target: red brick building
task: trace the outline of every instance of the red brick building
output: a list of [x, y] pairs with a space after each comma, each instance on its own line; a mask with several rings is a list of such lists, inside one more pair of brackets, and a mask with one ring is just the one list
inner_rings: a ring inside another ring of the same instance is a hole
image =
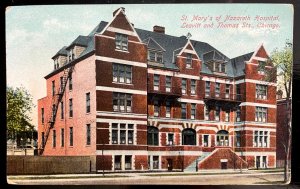
[[47, 96], [38, 101], [39, 118], [38, 123], [40, 155], [88, 155], [94, 158], [92, 165], [95, 171], [183, 170], [190, 171], [205, 169], [270, 168], [276, 166], [276, 82], [265, 82], [265, 71], [273, 68], [263, 45], [253, 52], [231, 59], [207, 43], [196, 41], [184, 36], [178, 37], [167, 35], [163, 26], [153, 26], [153, 32], [135, 28], [127, 18], [123, 7], [113, 13], [112, 22], [102, 22], [87, 36], [79, 36], [68, 46], [61, 48], [54, 57], [54, 70], [45, 77], [47, 84]]

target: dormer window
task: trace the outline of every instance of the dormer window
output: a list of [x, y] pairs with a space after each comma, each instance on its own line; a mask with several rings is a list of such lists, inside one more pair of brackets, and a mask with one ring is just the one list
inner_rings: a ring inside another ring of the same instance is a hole
[[74, 48], [70, 49], [69, 56], [68, 55], [68, 60], [69, 62], [75, 59], [74, 49], [72, 49]]
[[54, 69], [58, 69], [59, 67], [58, 58], [55, 58], [54, 61]]
[[225, 63], [215, 62], [214, 63], [214, 72], [218, 72], [225, 73]]
[[265, 73], [265, 69], [266, 63], [265, 61], [258, 61], [258, 73], [260, 74], [264, 74]]
[[160, 52], [150, 51], [149, 49], [148, 54], [148, 60], [154, 62], [162, 63], [163, 61], [163, 59], [162, 52]]
[[192, 66], [192, 54], [187, 54], [186, 61], [186, 68], [191, 68]]
[[126, 51], [128, 51], [128, 36], [123, 34], [116, 33], [115, 41], [116, 47], [116, 49]]

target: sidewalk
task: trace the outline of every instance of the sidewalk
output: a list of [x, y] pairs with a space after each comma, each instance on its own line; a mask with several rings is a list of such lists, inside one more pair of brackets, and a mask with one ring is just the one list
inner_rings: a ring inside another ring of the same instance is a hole
[[213, 175], [222, 174], [226, 175], [231, 174], [249, 174], [264, 173], [279, 172], [283, 172], [283, 169], [276, 169], [254, 170], [242, 170], [242, 173], [240, 170], [236, 169], [237, 170], [200, 170], [197, 172], [146, 172], [140, 173], [136, 172], [126, 173], [104, 173], [104, 176], [102, 173], [84, 174], [62, 174], [40, 175], [9, 175], [8, 174], [7, 179], [22, 179], [26, 180], [26, 179], [30, 180], [35, 179], [66, 179], [71, 178], [69, 179], [84, 178], [112, 178], [117, 177], [115, 178], [122, 177], [146, 177], [151, 176], [149, 177], [156, 176], [171, 176], [198, 175]]

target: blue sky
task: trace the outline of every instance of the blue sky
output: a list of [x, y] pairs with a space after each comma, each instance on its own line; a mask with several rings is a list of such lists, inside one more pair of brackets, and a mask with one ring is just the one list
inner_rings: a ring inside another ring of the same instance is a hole
[[[178, 5], [172, 4], [130, 5], [86, 5], [28, 6], [8, 7], [6, 11], [6, 45], [7, 85], [16, 87], [23, 85], [33, 95], [34, 103], [37, 104], [37, 99], [44, 97], [46, 94], [46, 85], [44, 77], [53, 70], [53, 60], [50, 58], [63, 46], [68, 45], [79, 35], [87, 35], [101, 20], [111, 22], [113, 11], [120, 7], [124, 7], [128, 18], [137, 28], [151, 30], [154, 25], [165, 26], [166, 34], [177, 36], [186, 35], [189, 31], [192, 35], [191, 39], [206, 42], [213, 46], [227, 56], [231, 58], [250, 52], [255, 51], [262, 42], [269, 53], [276, 48], [283, 48], [286, 39], [292, 40], [293, 26], [293, 8], [291, 5], [261, 4], [185, 4]], [[228, 28], [224, 29], [218, 28], [181, 28], [183, 23], [181, 19], [184, 14], [190, 19], [195, 15], [216, 17], [221, 15], [222, 20], [226, 15], [237, 16], [250, 16], [251, 19], [258, 15], [263, 17], [272, 16], [278, 16], [280, 21], [268, 22], [277, 24], [281, 27], [274, 29], [266, 28], [258, 28], [256, 21], [249, 21], [255, 28]], [[32, 111], [33, 124], [37, 125], [37, 107]]]

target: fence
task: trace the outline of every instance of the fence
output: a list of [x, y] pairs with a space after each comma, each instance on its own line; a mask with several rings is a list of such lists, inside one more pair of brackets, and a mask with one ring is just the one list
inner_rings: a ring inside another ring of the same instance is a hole
[[66, 174], [70, 173], [74, 174], [79, 173], [90, 173], [96, 168], [92, 167], [96, 159], [91, 156], [7, 156], [7, 175], [14, 175], [31, 174], [35, 175], [36, 174]]

